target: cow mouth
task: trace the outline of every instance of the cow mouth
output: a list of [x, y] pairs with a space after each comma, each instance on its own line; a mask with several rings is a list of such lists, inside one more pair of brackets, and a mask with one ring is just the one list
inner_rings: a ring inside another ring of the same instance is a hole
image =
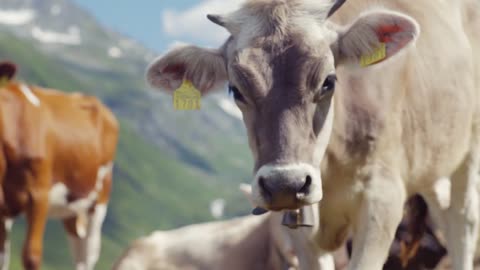
[[[298, 209], [292, 210], [284, 210], [283, 212], [282, 225], [287, 227], [291, 229], [297, 229], [303, 227], [313, 227], [315, 223], [315, 219], [313, 205], [307, 205], [309, 206], [304, 206]], [[257, 215], [262, 215], [268, 213], [269, 211], [263, 208], [257, 207], [252, 212], [252, 214]]]
[[262, 207], [258, 206], [253, 209], [251, 213], [254, 215], [262, 215], [271, 211], [274, 212], [283, 212], [292, 211], [292, 212], [307, 208], [312, 206], [312, 204], [298, 201], [295, 205], [287, 207], [276, 206]]

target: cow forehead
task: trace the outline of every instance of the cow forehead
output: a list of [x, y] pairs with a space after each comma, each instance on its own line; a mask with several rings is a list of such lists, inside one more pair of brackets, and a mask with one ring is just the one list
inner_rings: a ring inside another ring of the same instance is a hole
[[258, 32], [265, 35], [271, 34], [275, 32], [279, 33], [287, 31], [309, 20], [321, 21], [326, 19], [328, 13], [332, 5], [332, 1], [324, 0], [249, 0], [238, 10], [231, 15], [230, 21], [234, 28], [244, 25], [250, 26], [250, 32]]
[[326, 16], [331, 7], [331, 1], [321, 0], [250, 0], [245, 3], [242, 8], [228, 15], [227, 20], [226, 27], [236, 39], [236, 48], [239, 49], [251, 46], [252, 41], [257, 41], [265, 37], [271, 38], [273, 42], [279, 43], [293, 33], [301, 33], [299, 37], [305, 40], [309, 39], [318, 40], [331, 39], [333, 33], [325, 26]]
[[288, 38], [281, 42], [277, 43], [266, 41], [261, 44], [240, 50], [235, 52], [229, 63], [229, 71], [231, 78], [235, 84], [246, 91], [252, 92], [257, 97], [264, 97], [272, 91], [280, 91], [284, 98], [297, 94], [301, 96], [306, 92], [310, 92], [319, 86], [320, 81], [333, 66], [333, 57], [328, 45], [320, 42], [318, 46], [311, 46], [302, 41], [300, 38]]

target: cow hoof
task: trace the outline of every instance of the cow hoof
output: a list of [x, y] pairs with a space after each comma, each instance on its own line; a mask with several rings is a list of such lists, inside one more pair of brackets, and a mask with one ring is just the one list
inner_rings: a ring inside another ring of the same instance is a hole
[[41, 258], [40, 256], [32, 255], [25, 255], [23, 258], [23, 262], [25, 270], [39, 270], [40, 268], [41, 262]]

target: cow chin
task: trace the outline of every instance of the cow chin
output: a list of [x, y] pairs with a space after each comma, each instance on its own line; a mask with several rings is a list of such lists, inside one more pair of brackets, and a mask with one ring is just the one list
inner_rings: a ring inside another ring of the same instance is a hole
[[304, 206], [319, 203], [323, 195], [321, 177], [319, 169], [307, 163], [295, 163], [293, 164], [272, 164], [262, 166], [257, 172], [252, 184], [252, 189], [253, 201], [257, 206], [265, 209], [274, 211], [299, 209]]

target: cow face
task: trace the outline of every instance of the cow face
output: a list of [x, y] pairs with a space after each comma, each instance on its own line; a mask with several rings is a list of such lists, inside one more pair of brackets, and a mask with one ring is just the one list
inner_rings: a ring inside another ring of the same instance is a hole
[[214, 50], [188, 46], [177, 48], [152, 63], [147, 72], [147, 79], [153, 87], [171, 92], [178, 88], [185, 79], [190, 80], [204, 95], [227, 85], [242, 113], [255, 163], [253, 185], [253, 197], [257, 206], [272, 210], [296, 209], [302, 206], [319, 202], [322, 197], [322, 183], [319, 167], [327, 147], [334, 123], [334, 101], [337, 79], [335, 69], [340, 65], [359, 69], [362, 59], [376, 53], [378, 58], [369, 57], [363, 62], [369, 65], [375, 64], [391, 57], [413, 40], [418, 32], [418, 27], [412, 19], [403, 15], [386, 11], [377, 11], [364, 14], [348, 27], [338, 27], [326, 20], [344, 1], [253, 0], [247, 2], [241, 9], [225, 16], [209, 15], [210, 20], [226, 28], [232, 35], [219, 50]]

